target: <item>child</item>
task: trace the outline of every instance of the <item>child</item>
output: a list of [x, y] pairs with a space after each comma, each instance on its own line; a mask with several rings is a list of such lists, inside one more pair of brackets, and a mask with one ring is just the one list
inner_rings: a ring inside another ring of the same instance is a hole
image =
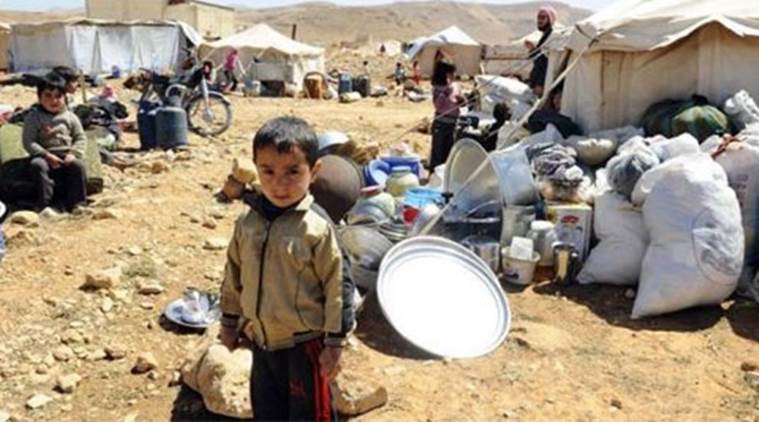
[[394, 73], [394, 77], [396, 85], [402, 85], [405, 81], [406, 77], [405, 70], [402, 63], [397, 61], [396, 66]]
[[37, 194], [37, 206], [42, 209], [53, 204], [55, 199], [60, 199], [64, 210], [71, 211], [86, 202], [86, 167], [83, 161], [86, 144], [86, 136], [79, 118], [67, 109], [65, 102], [65, 81], [52, 72], [39, 83], [37, 91], [39, 103], [34, 105], [24, 120], [23, 135], [23, 146], [31, 156], [31, 164], [32, 178], [36, 186]]
[[417, 87], [420, 87], [421, 85], [422, 74], [419, 62], [418, 61], [414, 61], [412, 67], [412, 77], [414, 82]]
[[432, 138], [431, 155], [429, 165], [430, 172], [434, 171], [435, 167], [445, 163], [454, 144], [456, 123], [460, 113], [460, 107], [465, 101], [457, 85], [453, 82], [456, 70], [455, 65], [440, 61], [435, 64], [432, 81], [433, 89], [433, 101], [435, 109], [435, 114], [432, 129]]
[[254, 359], [250, 386], [255, 420], [333, 420], [328, 382], [338, 374], [342, 348], [354, 323], [352, 304], [354, 285], [338, 244], [335, 231], [328, 216], [316, 205], [308, 189], [321, 165], [318, 159], [318, 140], [312, 128], [303, 119], [284, 117], [268, 121], [256, 134], [253, 143], [253, 153], [261, 183], [260, 194], [246, 201], [252, 208], [238, 219], [229, 247], [225, 278], [221, 290], [222, 325], [220, 340], [231, 350], [238, 345], [239, 328], [252, 341]]
[[239, 54], [238, 50], [233, 48], [226, 57], [224, 65], [224, 75], [226, 79], [228, 84], [231, 84], [230, 90], [233, 92], [237, 90], [238, 81], [235, 74], [236, 70], [239, 65]]

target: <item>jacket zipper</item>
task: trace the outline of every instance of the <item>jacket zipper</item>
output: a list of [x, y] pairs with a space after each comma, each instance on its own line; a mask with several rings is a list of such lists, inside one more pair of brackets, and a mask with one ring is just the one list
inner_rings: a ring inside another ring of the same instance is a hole
[[265, 227], [265, 235], [260, 258], [258, 290], [256, 309], [256, 317], [261, 327], [263, 338], [263, 348], [265, 350], [268, 342], [266, 332], [263, 321], [260, 317], [261, 302], [263, 294], [263, 280], [265, 260], [272, 222], [267, 220]]

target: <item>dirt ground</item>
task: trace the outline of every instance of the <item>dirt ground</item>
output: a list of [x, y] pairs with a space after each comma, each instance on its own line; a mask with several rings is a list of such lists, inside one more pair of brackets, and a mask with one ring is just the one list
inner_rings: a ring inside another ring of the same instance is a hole
[[[106, 188], [91, 208], [117, 210], [117, 218], [97, 220], [90, 216], [77, 216], [54, 220], [42, 218], [35, 229], [5, 224], [6, 234], [15, 237], [0, 268], [0, 409], [19, 420], [92, 421], [151, 421], [216, 419], [204, 410], [199, 397], [181, 386], [169, 386], [189, 346], [199, 337], [198, 333], [178, 329], [160, 320], [161, 310], [187, 287], [218, 290], [226, 253], [203, 249], [204, 240], [215, 237], [229, 238], [235, 217], [245, 209], [241, 204], [219, 204], [213, 196], [227, 176], [233, 157], [250, 155], [250, 137], [265, 120], [286, 113], [306, 118], [320, 130], [343, 130], [359, 142], [376, 141], [386, 145], [404, 138], [425, 155], [430, 138], [418, 134], [400, 135], [431, 113], [431, 104], [413, 104], [399, 98], [369, 99], [348, 105], [325, 101], [234, 98], [235, 126], [221, 138], [208, 140], [192, 136], [189, 153], [176, 156], [157, 153], [130, 155], [144, 163], [165, 162], [169, 170], [156, 174], [135, 169], [121, 171], [108, 167]], [[621, 288], [576, 286], [562, 288], [542, 281], [520, 291], [505, 285], [514, 320], [508, 340], [492, 354], [475, 360], [437, 360], [419, 352], [394, 333], [371, 296], [361, 314], [355, 340], [346, 352], [342, 382], [349, 384], [356, 380], [388, 388], [389, 400], [385, 406], [356, 419], [365, 421], [616, 420], [716, 420], [759, 421], [759, 392], [750, 387], [740, 366], [759, 362], [759, 305], [731, 300], [718, 307], [696, 309], [637, 322], [629, 319], [632, 302]], [[109, 293], [86, 292], [80, 289], [87, 273], [117, 265], [125, 267], [123, 281]], [[139, 352], [153, 352], [160, 366], [154, 375], [133, 375], [130, 371]], [[32, 90], [10, 88], [0, 90], [0, 103], [28, 104], [34, 99]], [[53, 391], [58, 374], [78, 373], [83, 379], [72, 395]], [[160, 282], [168, 291], [158, 296], [140, 296], [134, 286], [144, 280]], [[24, 404], [37, 392], [55, 399], [42, 409], [28, 410]], [[127, 357], [117, 360], [102, 359], [104, 347], [125, 347]], [[66, 341], [75, 355], [63, 361], [52, 356]], [[127, 134], [127, 146], [137, 146], [136, 134]]]

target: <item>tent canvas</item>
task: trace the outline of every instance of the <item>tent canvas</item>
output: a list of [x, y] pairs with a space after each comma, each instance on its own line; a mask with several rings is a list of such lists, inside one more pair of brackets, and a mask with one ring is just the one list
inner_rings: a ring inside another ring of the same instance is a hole
[[429, 37], [421, 37], [411, 42], [407, 54], [410, 61], [418, 61], [423, 75], [431, 76], [433, 70], [435, 57], [438, 51], [442, 51], [457, 67], [457, 73], [472, 76], [479, 74], [482, 52], [482, 46], [459, 28], [454, 25], [442, 31]]
[[8, 59], [8, 55], [10, 40], [11, 27], [4, 23], [0, 22], [0, 69], [7, 69], [9, 63]]
[[562, 98], [562, 112], [574, 118], [586, 132], [638, 123], [648, 105], [667, 98], [687, 98], [696, 93], [706, 96], [713, 103], [720, 104], [727, 98], [741, 89], [747, 89], [753, 97], [759, 97], [759, 76], [755, 69], [759, 68], [759, 9], [745, 1], [732, 0], [622, 0], [577, 24], [568, 41], [568, 47], [576, 54], [588, 47], [587, 51], [567, 77]]
[[240, 56], [240, 61], [245, 71], [250, 71], [253, 79], [282, 81], [293, 84], [301, 89], [304, 76], [310, 72], [324, 72], [325, 62], [323, 49], [295, 41], [281, 34], [265, 24], [259, 24], [242, 32], [214, 42], [202, 44], [200, 48], [200, 56], [213, 61], [218, 64], [223, 63], [228, 53], [233, 49], [238, 49]]
[[109, 73], [115, 65], [125, 71], [133, 71], [139, 68], [173, 69], [187, 56], [182, 47], [193, 45], [193, 40], [200, 39], [190, 27], [173, 22], [116, 22], [93, 20], [74, 20], [29, 24], [13, 25], [10, 41], [10, 46], [13, 70], [20, 72], [49, 68], [59, 65], [64, 65], [79, 69], [86, 73]]

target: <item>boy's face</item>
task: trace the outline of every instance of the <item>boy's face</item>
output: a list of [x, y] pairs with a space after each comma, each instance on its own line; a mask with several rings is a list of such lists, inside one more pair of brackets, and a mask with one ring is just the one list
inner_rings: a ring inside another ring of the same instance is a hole
[[65, 86], [66, 93], [71, 94], [72, 94], [76, 93], [79, 87], [79, 82], [76, 80], [72, 80], [74, 81], [67, 82]]
[[39, 97], [39, 101], [42, 107], [46, 110], [51, 113], [56, 113], [60, 112], [63, 108], [65, 104], [63, 91], [57, 90], [43, 90]]
[[255, 163], [257, 167], [264, 196], [277, 207], [286, 208], [296, 204], [307, 194], [310, 185], [320, 168], [321, 162], [317, 161], [313, 168], [310, 167], [303, 151], [297, 147], [286, 153], [281, 153], [273, 146], [268, 146], [255, 151]]

